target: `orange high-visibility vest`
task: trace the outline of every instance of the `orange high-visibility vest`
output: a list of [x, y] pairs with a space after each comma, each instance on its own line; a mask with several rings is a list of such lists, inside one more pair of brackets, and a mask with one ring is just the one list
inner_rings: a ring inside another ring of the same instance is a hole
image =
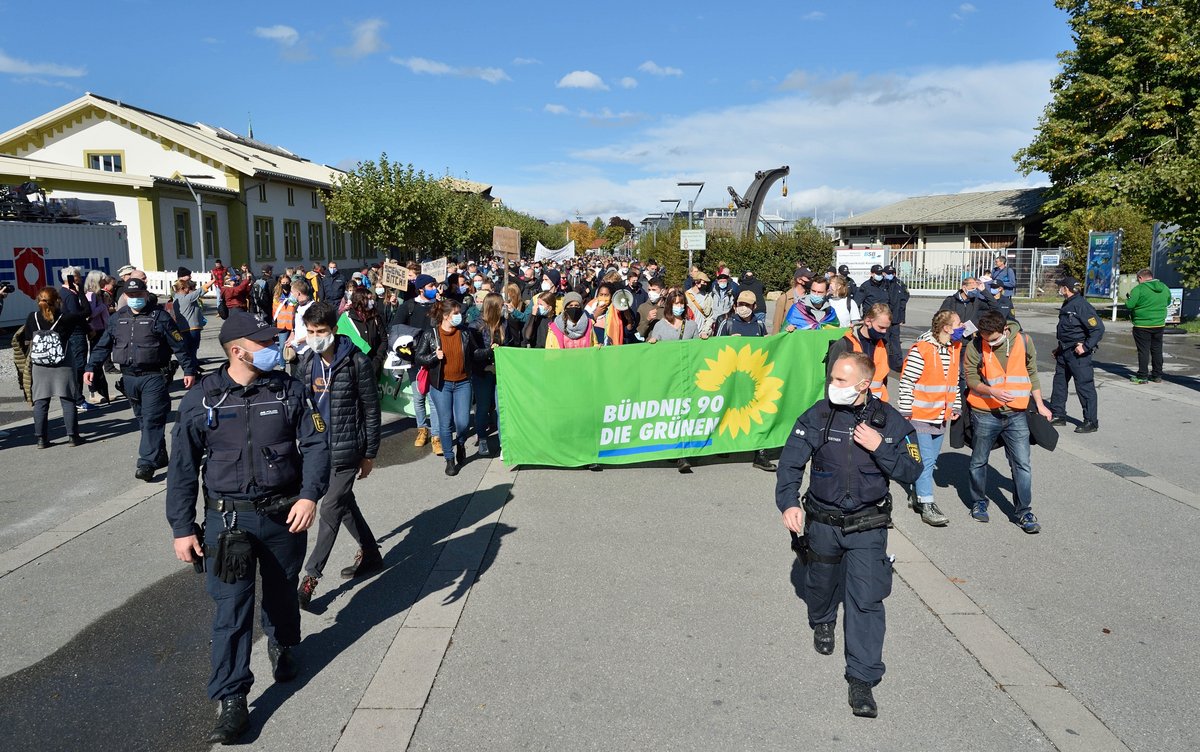
[[949, 371], [942, 372], [942, 359], [935, 344], [922, 340], [915, 343], [911, 349], [918, 351], [923, 360], [923, 370], [919, 378], [912, 386], [912, 419], [933, 423], [940, 424], [950, 419], [959, 384], [959, 364], [961, 349], [961, 343], [950, 344], [950, 356]]
[[982, 397], [971, 391], [968, 396], [968, 403], [973, 407], [983, 410], [995, 410], [1007, 407], [1015, 411], [1024, 411], [1028, 407], [1032, 386], [1030, 376], [1026, 367], [1026, 348], [1024, 335], [1020, 334], [1012, 342], [1007, 363], [1003, 368], [986, 339], [982, 341], [981, 379], [988, 387], [1008, 391], [1014, 399], [1006, 404], [990, 397]]
[[[876, 343], [873, 354], [873, 360], [875, 364], [875, 371], [870, 386], [870, 391], [878, 398], [884, 402], [888, 402], [888, 394], [885, 384], [886, 379], [890, 371], [885, 342], [881, 340]], [[854, 351], [858, 353], [864, 352], [854, 329], [846, 331], [845, 337], [851, 344]]]

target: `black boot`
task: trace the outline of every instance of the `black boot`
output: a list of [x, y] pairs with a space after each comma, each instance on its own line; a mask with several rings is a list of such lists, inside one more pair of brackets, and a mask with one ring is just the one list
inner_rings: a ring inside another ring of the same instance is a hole
[[849, 691], [849, 703], [855, 716], [870, 718], [875, 718], [878, 714], [877, 705], [873, 697], [872, 689], [869, 683], [857, 679], [848, 677]]
[[209, 744], [219, 743], [225, 745], [234, 743], [248, 728], [248, 712], [246, 694], [236, 694], [222, 698], [219, 702], [219, 713], [217, 723], [207, 740]]
[[753, 467], [770, 472], [775, 472], [777, 469], [776, 465], [770, 461], [765, 450], [758, 450], [754, 455]]
[[455, 453], [455, 458], [459, 466], [465, 464], [466, 458], [466, 454], [465, 443], [463, 444], [458, 444]]
[[365, 550], [360, 548], [354, 560], [354, 564], [341, 570], [341, 578], [350, 579], [371, 574], [380, 571], [384, 568], [384, 562], [379, 549], [375, 548]]
[[676, 466], [679, 473], [684, 474], [692, 474], [692, 467], [686, 458], [679, 458], [676, 462]]
[[835, 622], [814, 625], [814, 647], [817, 652], [822, 655], [831, 655], [834, 650], [836, 642], [835, 633]]
[[453, 457], [452, 452], [447, 452], [448, 457], [446, 461], [446, 466], [445, 471], [446, 475], [452, 477], [458, 475], [458, 467]]
[[298, 673], [298, 666], [290, 647], [281, 646], [273, 642], [268, 642], [268, 655], [272, 668], [275, 681], [280, 682], [288, 682], [295, 678]]

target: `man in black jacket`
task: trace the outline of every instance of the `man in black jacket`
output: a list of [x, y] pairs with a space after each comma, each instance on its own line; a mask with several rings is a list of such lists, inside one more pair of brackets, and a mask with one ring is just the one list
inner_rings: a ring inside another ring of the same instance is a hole
[[383, 562], [376, 539], [359, 509], [353, 490], [356, 479], [365, 479], [371, 473], [380, 442], [381, 409], [372, 361], [348, 337], [336, 333], [338, 314], [331, 304], [320, 302], [312, 305], [303, 316], [311, 349], [300, 359], [297, 374], [327, 427], [331, 458], [329, 488], [320, 504], [317, 539], [298, 590], [299, 607], [307, 610], [335, 542], [339, 526], [344, 525], [360, 547], [354, 563], [341, 571], [342, 578], [349, 579], [383, 570]]
[[977, 316], [987, 308], [979, 294], [978, 280], [973, 277], [965, 277], [962, 282], [959, 290], [944, 299], [939, 310], [949, 310], [958, 313], [960, 320], [964, 323], [969, 321], [976, 325], [978, 324]]
[[321, 280], [320, 288], [322, 293], [320, 299], [325, 302], [331, 303], [337, 305], [343, 298], [346, 291], [346, 282], [340, 273], [335, 262], [331, 261], [327, 268], [327, 274], [325, 278]]
[[746, 270], [737, 282], [739, 291], [751, 291], [755, 296], [756, 302], [754, 308], [754, 319], [760, 323], [765, 322], [767, 308], [763, 284], [756, 276], [752, 270]]

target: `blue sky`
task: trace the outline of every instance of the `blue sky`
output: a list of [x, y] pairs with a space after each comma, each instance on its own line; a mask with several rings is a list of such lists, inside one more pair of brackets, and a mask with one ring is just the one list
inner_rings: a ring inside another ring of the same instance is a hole
[[743, 192], [757, 170], [790, 164], [789, 197], [775, 192], [765, 208], [791, 216], [840, 217], [906, 196], [1043, 183], [1016, 173], [1010, 155], [1029, 141], [1057, 69], [1056, 54], [1072, 44], [1064, 16], [1049, 0], [874, 2], [635, 3], [481, 2], [394, 3], [69, 1], [44, 4], [0, 0], [0, 131], [17, 125], [90, 91], [176, 117], [245, 132], [250, 113], [256, 137], [321, 162], [345, 167], [385, 151], [395, 160], [488, 183], [508, 205], [550, 219], [620, 215], [636, 219], [660, 209], [659, 198], [690, 198], [676, 181], [706, 180], [699, 206], [725, 205], [728, 184]]

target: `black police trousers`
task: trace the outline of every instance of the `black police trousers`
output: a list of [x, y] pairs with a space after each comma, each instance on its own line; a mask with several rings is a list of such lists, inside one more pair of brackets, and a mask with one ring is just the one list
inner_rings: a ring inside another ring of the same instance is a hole
[[1072, 348], [1064, 349], [1055, 357], [1056, 367], [1053, 383], [1053, 392], [1050, 402], [1050, 408], [1055, 418], [1066, 416], [1066, 407], [1068, 392], [1068, 382], [1074, 379], [1076, 392], [1082, 408], [1084, 422], [1098, 422], [1098, 397], [1094, 382], [1094, 371], [1091, 352], [1078, 356]]
[[873, 686], [881, 680], [885, 671], [882, 652], [886, 627], [883, 601], [892, 591], [892, 566], [886, 552], [888, 536], [886, 528], [846, 534], [839, 527], [808, 521], [806, 531], [810, 551], [822, 557], [842, 557], [838, 564], [819, 563], [811, 560], [805, 569], [805, 597], [811, 626], [836, 622], [838, 605], [844, 604], [844, 652], [846, 660], [845, 676], [863, 681]]
[[171, 408], [169, 391], [170, 385], [165, 375], [158, 371], [148, 371], [137, 375], [130, 372], [123, 374], [122, 381], [124, 393], [130, 401], [141, 432], [137, 464], [138, 469], [158, 469], [167, 465], [165, 431]]
[[[216, 605], [212, 629], [211, 663], [212, 671], [207, 690], [209, 699], [217, 700], [233, 694], [247, 693], [255, 680], [250, 668], [251, 648], [254, 636], [256, 568], [261, 575], [262, 585], [261, 619], [263, 631], [269, 640], [287, 648], [300, 643], [300, 615], [297, 592], [299, 578], [307, 543], [307, 532], [289, 533], [286, 519], [289, 509], [272, 514], [238, 513], [235, 527], [248, 533], [252, 542], [256, 565], [249, 568], [247, 576], [229, 585], [216, 577], [214, 562], [206, 561], [206, 588]], [[205, 542], [207, 554], [215, 556], [218, 549], [218, 538], [224, 527], [221, 512], [206, 510]]]

